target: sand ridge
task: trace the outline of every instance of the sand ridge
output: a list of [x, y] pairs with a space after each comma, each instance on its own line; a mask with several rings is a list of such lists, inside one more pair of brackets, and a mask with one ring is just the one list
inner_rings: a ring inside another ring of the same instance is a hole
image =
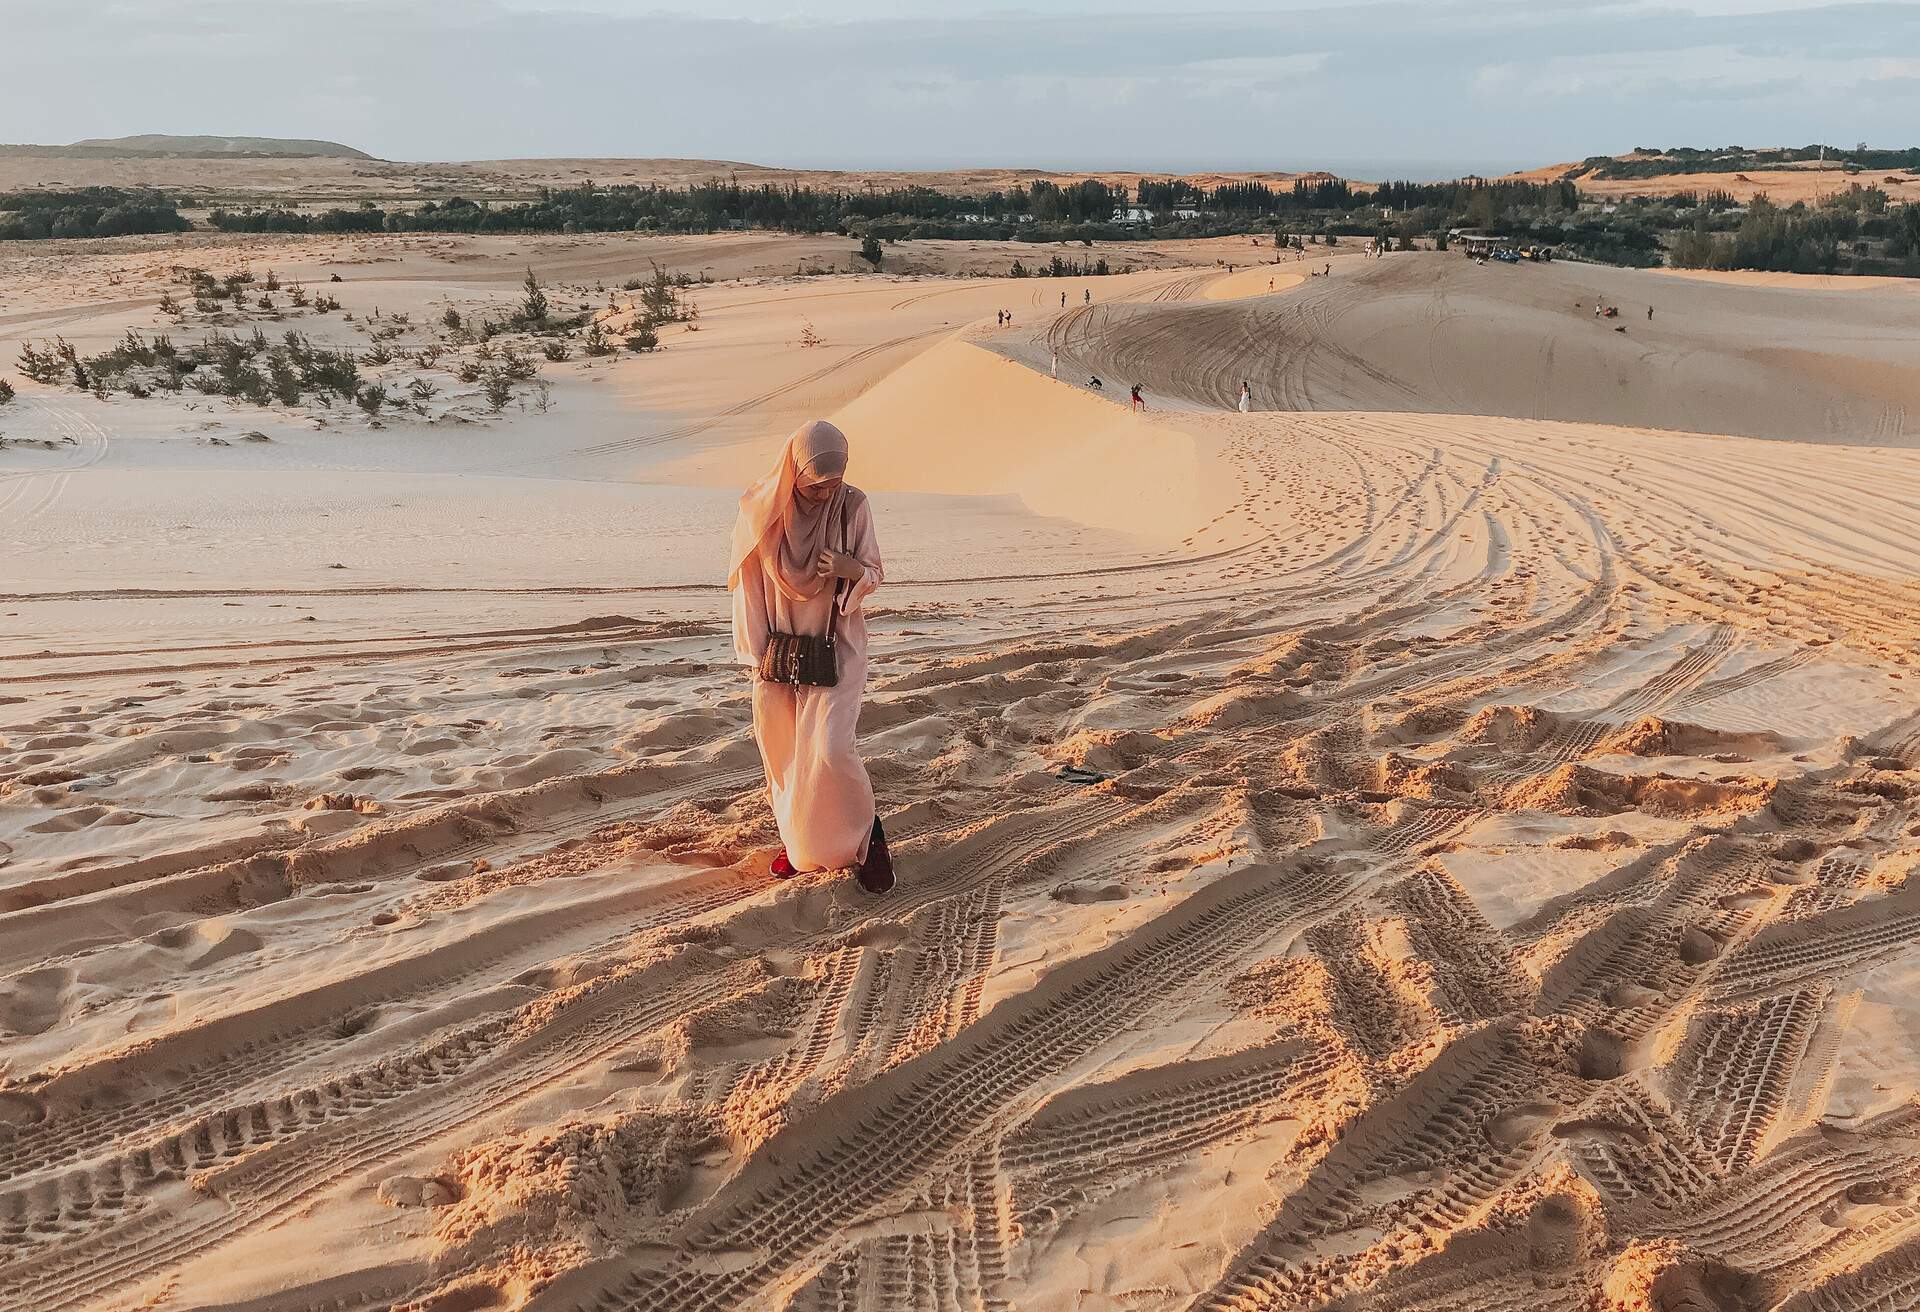
[[[1013, 283], [924, 287], [966, 314], [881, 366], [833, 407], [895, 489], [874, 494], [901, 567], [874, 603], [875, 674], [861, 733], [903, 877], [882, 903], [833, 878], [768, 879], [772, 833], [717, 591], [697, 549], [615, 571], [533, 541], [469, 582], [438, 563], [408, 579], [369, 553], [366, 582], [153, 549], [140, 587], [16, 588], [0, 605], [19, 630], [1, 651], [0, 1307], [1129, 1308], [1900, 1307], [1920, 1239], [1913, 871], [1920, 862], [1920, 713], [1912, 696], [1920, 570], [1900, 509], [1920, 499], [1920, 453], [1814, 431], [1821, 444], [1539, 418], [1343, 409], [1237, 415], [1205, 380], [1248, 376], [1272, 340], [1195, 337], [1187, 313], [1377, 293], [1358, 259], [1270, 298], [1206, 300], [1228, 277], [1206, 267], [1101, 286], [1151, 345], [1118, 338], [1181, 404], [1135, 416], [1030, 353], [1093, 316]], [[740, 360], [803, 380], [821, 369], [741, 292], [715, 293], [698, 352], [622, 364], [596, 387], [671, 401], [624, 437], [516, 422], [482, 433], [457, 487], [543, 447], [575, 472], [549, 481], [580, 505], [624, 487], [587, 447], [712, 421], [740, 400]], [[720, 427], [662, 440], [684, 535], [717, 534], [727, 503], [699, 492], [774, 439]], [[920, 328], [907, 289], [793, 289], [846, 358]], [[1208, 471], [1191, 494], [1126, 502], [1142, 533], [1121, 533], [1064, 494], [1096, 463]], [[77, 466], [48, 516], [83, 514], [101, 474]], [[120, 408], [69, 403], [121, 445]], [[433, 475], [430, 437], [391, 439]], [[773, 428], [789, 399], [734, 416]]]

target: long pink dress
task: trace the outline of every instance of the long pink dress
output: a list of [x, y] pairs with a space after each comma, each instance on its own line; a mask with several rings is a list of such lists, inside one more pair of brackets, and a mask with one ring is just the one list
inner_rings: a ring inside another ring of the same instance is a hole
[[[753, 681], [754, 730], [764, 763], [773, 811], [790, 860], [797, 870], [830, 870], [859, 865], [865, 860], [875, 814], [873, 790], [856, 745], [856, 728], [867, 676], [867, 636], [862, 602], [884, 579], [870, 503], [864, 494], [848, 485], [845, 551], [864, 565], [862, 578], [839, 589], [838, 682], [832, 688]], [[812, 599], [790, 599], [769, 581], [758, 557], [750, 556], [740, 566], [739, 584], [731, 592], [735, 652], [742, 664], [757, 670], [769, 631], [825, 636], [835, 601], [831, 587]]]

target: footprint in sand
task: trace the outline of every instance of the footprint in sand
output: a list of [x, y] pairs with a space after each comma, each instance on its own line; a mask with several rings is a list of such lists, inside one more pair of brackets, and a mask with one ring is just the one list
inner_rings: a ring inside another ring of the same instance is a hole
[[1081, 905], [1124, 900], [1128, 895], [1128, 891], [1123, 885], [1116, 883], [1093, 884], [1079, 883], [1063, 885], [1053, 890], [1050, 895], [1056, 901], [1070, 904]]
[[1601, 1224], [1590, 1201], [1577, 1194], [1559, 1193], [1539, 1199], [1530, 1211], [1526, 1226], [1529, 1266], [1537, 1272], [1552, 1273], [1570, 1270], [1582, 1260], [1595, 1243]]
[[19, 1034], [43, 1034], [65, 1018], [70, 1010], [75, 971], [64, 967], [47, 967], [18, 974], [0, 985], [0, 1026]]
[[264, 946], [264, 939], [251, 931], [235, 928], [220, 920], [208, 920], [168, 928], [149, 935], [146, 941], [160, 947], [187, 953], [185, 967], [190, 970], [203, 970], [227, 960], [257, 951]]
[[34, 1095], [17, 1091], [0, 1091], [0, 1127], [18, 1127], [40, 1123], [46, 1119], [47, 1112], [44, 1103]]
[[69, 833], [98, 825], [121, 826], [139, 823], [144, 817], [138, 813], [95, 804], [75, 808], [59, 813], [47, 819], [25, 827], [28, 833]]

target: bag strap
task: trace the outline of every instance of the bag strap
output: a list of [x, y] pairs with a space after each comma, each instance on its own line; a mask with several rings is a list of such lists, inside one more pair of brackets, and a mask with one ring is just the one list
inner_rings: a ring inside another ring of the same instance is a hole
[[[829, 618], [828, 641], [836, 643], [841, 614], [840, 598], [842, 588], [851, 586], [845, 579], [836, 577]], [[849, 531], [847, 500], [843, 492], [838, 510], [840, 546], [841, 554], [849, 554]]]

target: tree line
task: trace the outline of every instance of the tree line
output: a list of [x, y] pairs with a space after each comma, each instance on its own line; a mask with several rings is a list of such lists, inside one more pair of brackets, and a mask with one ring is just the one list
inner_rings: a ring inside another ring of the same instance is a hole
[[177, 212], [175, 201], [158, 193], [131, 191], [106, 186], [64, 191], [24, 191], [0, 193], [0, 240], [24, 240], [58, 238], [85, 238], [188, 231], [192, 225]]

